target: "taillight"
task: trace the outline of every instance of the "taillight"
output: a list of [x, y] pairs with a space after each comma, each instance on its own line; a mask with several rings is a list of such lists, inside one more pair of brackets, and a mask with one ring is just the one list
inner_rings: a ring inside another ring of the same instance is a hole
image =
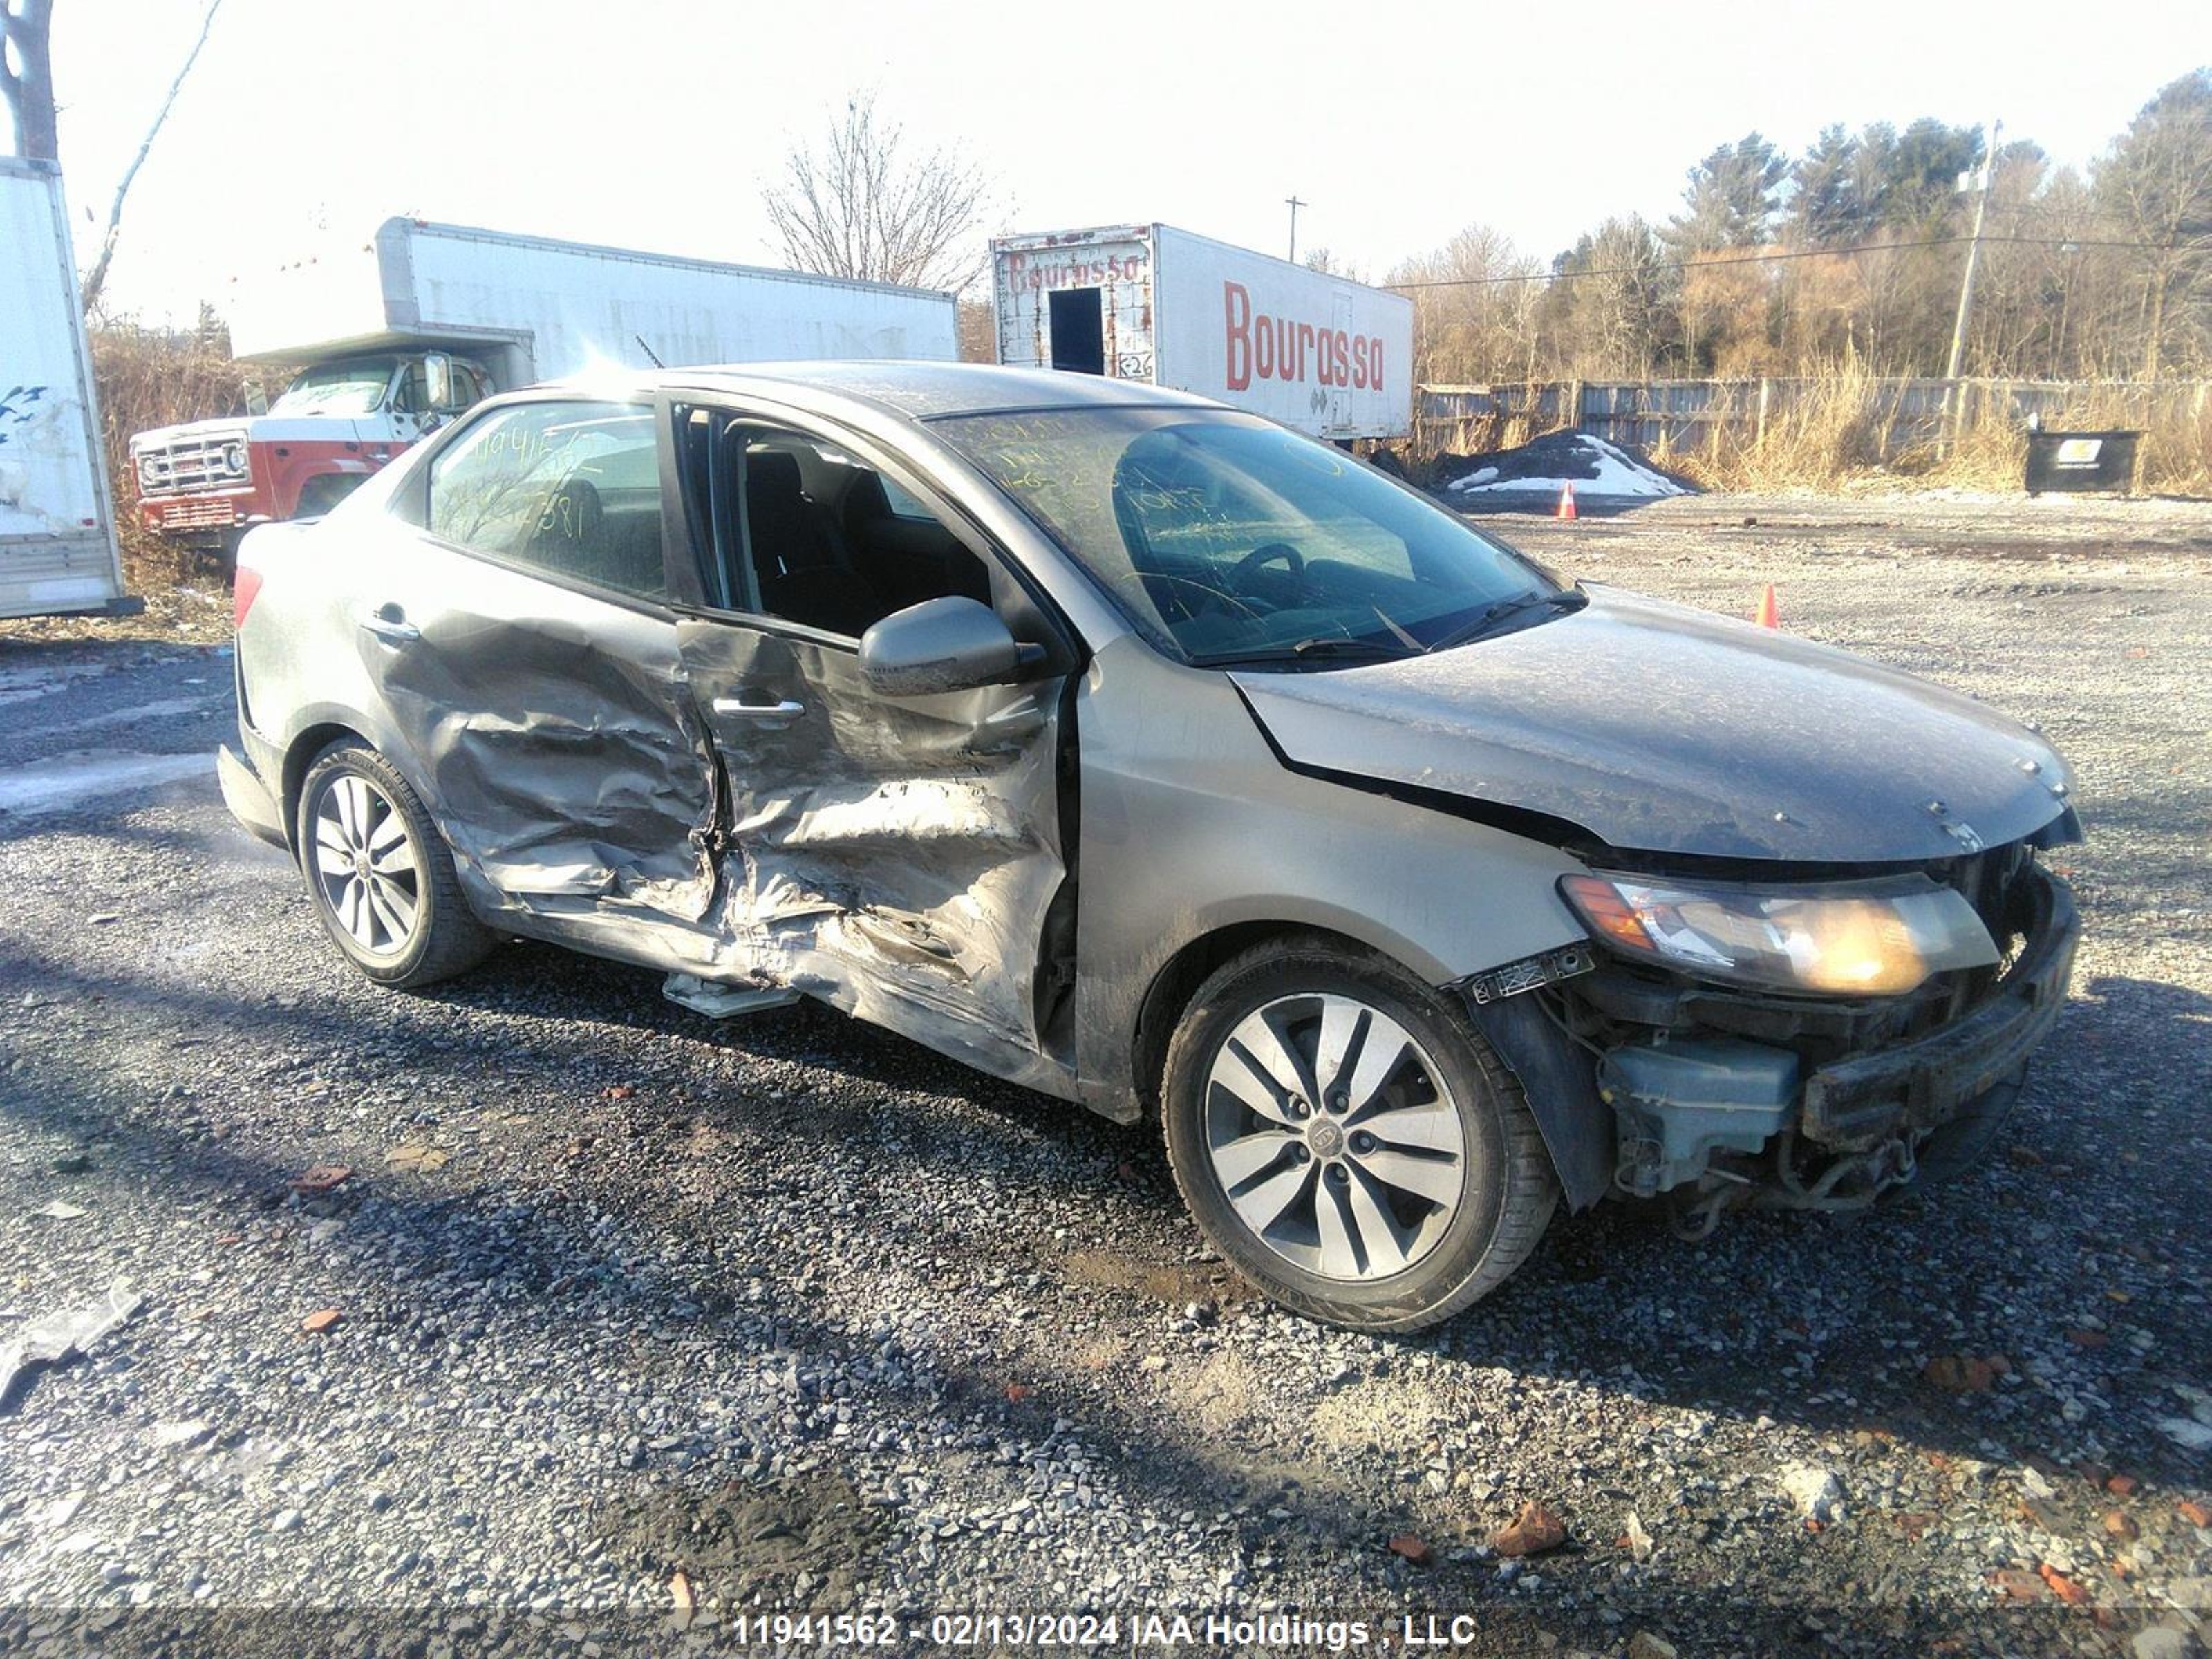
[[258, 569], [241, 565], [235, 569], [234, 582], [234, 629], [241, 629], [250, 610], [262, 586], [263, 577]]

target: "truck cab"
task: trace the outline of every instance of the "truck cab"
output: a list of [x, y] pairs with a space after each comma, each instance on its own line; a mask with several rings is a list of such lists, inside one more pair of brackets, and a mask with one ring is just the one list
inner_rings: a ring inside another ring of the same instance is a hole
[[267, 522], [320, 515], [406, 448], [495, 390], [489, 371], [477, 359], [428, 350], [336, 356], [301, 368], [265, 413], [207, 420], [155, 429], [132, 437], [130, 450], [143, 525], [165, 538], [230, 553], [246, 530]]

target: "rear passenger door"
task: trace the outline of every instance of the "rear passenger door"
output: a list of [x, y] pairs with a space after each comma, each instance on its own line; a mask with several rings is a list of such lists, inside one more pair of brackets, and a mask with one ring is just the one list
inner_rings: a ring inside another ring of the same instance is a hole
[[550, 398], [495, 407], [470, 418], [436, 449], [393, 503], [418, 532], [383, 568], [364, 574], [358, 642], [424, 794], [477, 898], [536, 915], [601, 926], [610, 910], [694, 922], [708, 909], [716, 875], [705, 841], [714, 818], [712, 749], [690, 714], [664, 562], [658, 425], [648, 404]]
[[[1062, 1048], [1074, 908], [1062, 832], [1063, 702], [1073, 654], [1033, 598], [979, 532], [917, 475], [856, 434], [757, 417], [735, 408], [678, 405], [672, 410], [683, 523], [702, 602], [678, 629], [683, 665], [701, 719], [714, 737], [726, 799], [721, 924], [755, 970], [1004, 1077], [1031, 1078]], [[906, 605], [958, 593], [993, 605], [1019, 637], [1045, 648], [1038, 671], [1021, 684], [913, 698], [882, 698], [865, 684], [856, 660], [860, 634]]]

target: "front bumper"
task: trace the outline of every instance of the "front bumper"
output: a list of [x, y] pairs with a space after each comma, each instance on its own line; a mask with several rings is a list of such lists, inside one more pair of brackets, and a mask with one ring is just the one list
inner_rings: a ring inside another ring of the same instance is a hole
[[1807, 1139], [1840, 1150], [1863, 1150], [1905, 1131], [1937, 1127], [2021, 1069], [2054, 1025], [2066, 998], [2080, 928], [2078, 914], [2066, 884], [2038, 866], [2028, 871], [2030, 919], [2021, 954], [1984, 1001], [1951, 1024], [1899, 1046], [1841, 1060], [1814, 1071], [1806, 1082], [1800, 1129]]
[[224, 532], [239, 526], [267, 521], [270, 516], [257, 485], [246, 484], [233, 488], [141, 497], [138, 505], [142, 522], [147, 529], [158, 534], [183, 537]]
[[2066, 884], [2029, 861], [2011, 890], [2002, 934], [2021, 940], [2010, 967], [1937, 1024], [1931, 1006], [1965, 994], [1933, 984], [1915, 999], [1826, 1003], [1601, 971], [1561, 986], [1571, 1030], [1603, 1054], [1597, 1068], [1600, 1097], [1613, 1111], [1616, 1131], [1615, 1188], [1634, 1195], [1730, 1193], [1730, 1201], [1860, 1202], [1907, 1176], [1931, 1131], [1992, 1110], [2056, 1022], [2067, 994], [2080, 919]]

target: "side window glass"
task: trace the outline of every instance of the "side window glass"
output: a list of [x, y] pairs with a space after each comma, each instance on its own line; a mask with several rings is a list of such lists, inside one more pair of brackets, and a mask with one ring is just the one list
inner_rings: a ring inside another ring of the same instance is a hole
[[596, 402], [535, 402], [501, 410], [474, 422], [431, 463], [428, 482], [428, 530], [447, 543], [556, 576], [648, 599], [665, 597], [658, 459], [652, 413], [642, 406]]
[[468, 366], [456, 360], [451, 365], [452, 409], [456, 411], [464, 410], [481, 400], [484, 393], [475, 371]]
[[891, 478], [878, 474], [889, 512], [900, 518], [918, 522], [934, 521], [934, 515], [926, 505]]
[[426, 372], [421, 361], [417, 359], [410, 362], [403, 368], [393, 405], [399, 412], [421, 413], [427, 411], [428, 404]]

